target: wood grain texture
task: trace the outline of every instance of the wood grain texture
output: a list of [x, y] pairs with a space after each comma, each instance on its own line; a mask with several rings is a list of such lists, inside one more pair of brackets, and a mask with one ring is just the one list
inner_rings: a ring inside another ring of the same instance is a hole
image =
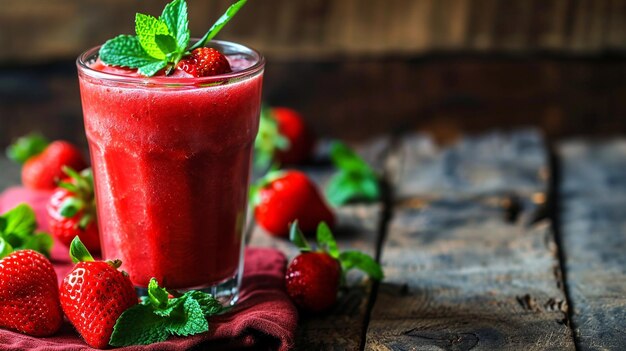
[[431, 198], [468, 197], [498, 195], [511, 195], [532, 199], [533, 195], [545, 193], [547, 189], [548, 170], [544, 142], [542, 136], [538, 131], [530, 129], [504, 133], [494, 133], [463, 138], [449, 147], [439, 147], [432, 138], [426, 135], [414, 134], [403, 138], [398, 149], [389, 160], [395, 191], [395, 197], [400, 200], [408, 198]]
[[623, 253], [626, 249], [626, 147], [626, 139], [593, 143], [580, 141], [569, 141], [561, 143], [558, 148], [562, 169], [562, 179], [560, 191], [560, 221], [562, 248], [564, 258], [568, 289], [571, 300], [573, 326], [580, 350], [618, 350], [626, 348], [626, 269], [626, 257]]
[[[298, 350], [360, 350], [362, 335], [365, 326], [368, 302], [372, 291], [372, 282], [359, 272], [351, 272], [348, 276], [349, 289], [343, 290], [335, 307], [327, 316], [301, 316], [296, 341]], [[334, 209], [338, 222], [334, 232], [340, 249], [355, 249], [375, 256], [381, 222], [383, 218], [383, 206], [382, 202], [367, 204], [351, 204], [338, 207]], [[378, 172], [383, 172], [384, 160], [390, 145], [390, 138], [381, 138], [355, 146], [355, 150]], [[262, 228], [255, 226], [251, 233], [249, 245], [279, 248], [291, 259], [298, 254], [298, 250], [286, 239], [275, 238], [266, 233]], [[307, 173], [322, 190], [335, 170], [324, 161], [328, 144], [322, 143], [319, 149], [318, 164], [300, 168]]]
[[541, 136], [532, 130], [508, 134], [490, 134], [466, 138], [448, 147], [439, 148], [428, 137], [415, 135], [402, 139], [398, 147], [403, 157], [391, 162], [401, 166], [395, 189], [399, 201], [394, 209], [381, 254], [386, 277], [377, 294], [366, 336], [366, 350], [519, 350], [574, 350], [574, 342], [567, 320], [567, 304], [562, 285], [556, 245], [549, 220], [530, 221], [534, 207], [518, 207], [518, 215], [511, 217], [505, 201], [512, 193], [520, 197], [546, 197], [547, 182], [537, 175], [547, 170], [546, 150]]
[[[514, 0], [370, 0], [365, 3], [355, 0], [313, 0], [305, 1], [265, 0], [252, 2], [220, 34], [220, 38], [238, 41], [256, 47], [274, 59], [315, 58], [349, 55], [416, 55], [436, 51], [458, 51], [528, 53], [551, 51], [574, 54], [599, 54], [606, 50], [626, 51], [626, 28], [624, 0], [546, 0], [540, 1]], [[56, 58], [74, 58], [81, 52], [119, 34], [132, 34], [134, 12], [159, 15], [165, 1], [130, 2], [125, 0], [110, 0], [105, 2], [94, 0], [71, 1], [67, 0], [4, 0], [0, 13], [0, 44], [5, 49], [0, 52], [0, 62], [28, 61], [40, 62]], [[190, 24], [192, 35], [199, 38], [232, 1], [228, 0], [198, 1], [189, 2]]]

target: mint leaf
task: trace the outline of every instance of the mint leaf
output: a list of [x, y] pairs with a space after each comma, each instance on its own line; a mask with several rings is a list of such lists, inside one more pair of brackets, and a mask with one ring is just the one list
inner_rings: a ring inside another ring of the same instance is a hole
[[93, 261], [95, 260], [93, 258], [78, 236], [75, 236], [70, 245], [70, 256], [73, 262], [73, 263]]
[[373, 201], [379, 198], [380, 194], [378, 178], [367, 174], [351, 173], [340, 171], [333, 175], [326, 186], [326, 194], [330, 203], [337, 206], [347, 203], [354, 200], [360, 200]]
[[384, 275], [381, 267], [373, 258], [368, 255], [358, 251], [344, 251], [339, 256], [339, 260], [342, 266], [343, 273], [349, 270], [354, 268], [362, 271], [369, 275], [372, 279], [376, 280], [380, 280], [384, 278]]
[[197, 301], [199, 304], [205, 317], [207, 317], [221, 313], [224, 309], [220, 302], [210, 294], [198, 290], [194, 290], [186, 293], [182, 296], [187, 296]]
[[219, 32], [236, 14], [247, 2], [247, 0], [240, 0], [229, 7], [225, 13], [218, 19], [204, 36], [194, 45], [188, 51], [192, 51], [197, 48], [205, 46], [210, 40], [216, 36]]
[[158, 281], [154, 278], [152, 278], [149, 283], [148, 288], [148, 296], [150, 301], [155, 308], [161, 309], [166, 307], [168, 303], [168, 293], [166, 289], [158, 286]]
[[32, 208], [24, 203], [18, 205], [1, 216], [7, 221], [3, 232], [6, 236], [11, 235], [22, 238], [32, 235], [37, 226], [35, 214]]
[[152, 57], [144, 50], [136, 36], [124, 35], [120, 35], [107, 41], [99, 50], [99, 59], [106, 64], [131, 68], [138, 68], [157, 62], [158, 60]]
[[53, 245], [53, 239], [49, 234], [45, 233], [36, 233], [35, 235], [27, 237], [24, 241], [20, 248], [21, 249], [29, 249], [34, 250], [40, 252], [46, 256], [49, 256]]
[[332, 205], [341, 205], [354, 200], [361, 200], [372, 201], [378, 199], [380, 196], [379, 180], [377, 175], [365, 161], [347, 146], [340, 142], [334, 142], [331, 146], [331, 160], [339, 170], [330, 180], [326, 187], [326, 194], [329, 201]]
[[183, 53], [189, 44], [190, 38], [190, 33], [188, 27], [188, 13], [186, 0], [175, 0], [166, 5], [160, 17], [160, 20], [165, 23], [171, 35], [176, 41], [177, 50]]
[[375, 173], [365, 161], [345, 144], [336, 140], [331, 145], [330, 157], [334, 164], [341, 170], [353, 173], [367, 173], [375, 175]]
[[12, 160], [21, 164], [25, 163], [30, 158], [43, 152], [47, 147], [49, 143], [48, 140], [41, 135], [36, 133], [34, 133], [18, 138], [16, 142], [8, 147], [6, 151], [7, 157]]
[[302, 252], [308, 252], [312, 250], [308, 243], [302, 232], [298, 226], [298, 221], [296, 220], [291, 224], [290, 231], [290, 239], [293, 244]]
[[170, 35], [166, 35], [158, 34], [155, 37], [155, 41], [159, 49], [163, 52], [167, 54], [169, 54], [176, 51], [177, 49], [177, 45], [174, 37]]
[[163, 52], [158, 46], [156, 42], [156, 35], [170, 35], [167, 25], [162, 21], [152, 16], [139, 13], [137, 13], [135, 19], [135, 29], [137, 36], [142, 48], [144, 49], [147, 54], [159, 60], [165, 60], [167, 52]]
[[154, 75], [159, 71], [164, 68], [168, 65], [168, 61], [158, 61], [153, 63], [152, 63], [139, 67], [138, 72], [143, 75], [148, 77]]
[[0, 234], [4, 232], [7, 226], [7, 221], [4, 217], [0, 216]]
[[182, 306], [182, 311], [179, 311], [180, 307], [172, 313], [171, 317], [167, 326], [167, 330], [168, 332], [178, 336], [185, 336], [197, 334], [205, 332], [209, 330], [208, 323], [198, 301], [192, 298], [186, 297]]
[[336, 259], [340, 258], [339, 257], [339, 250], [335, 239], [329, 227], [325, 222], [320, 222], [317, 228], [317, 242], [320, 249], [327, 252], [331, 256]]
[[3, 258], [13, 252], [13, 247], [6, 241], [0, 235], [0, 259]]
[[110, 338], [109, 344], [116, 347], [136, 345], [144, 345], [164, 341], [170, 336], [167, 328], [168, 320], [153, 313], [153, 309], [149, 305], [137, 304], [122, 313], [115, 323], [113, 332]]

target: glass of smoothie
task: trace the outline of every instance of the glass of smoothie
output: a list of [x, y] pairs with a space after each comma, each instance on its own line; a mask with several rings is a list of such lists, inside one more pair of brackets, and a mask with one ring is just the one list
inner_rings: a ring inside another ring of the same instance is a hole
[[213, 294], [225, 304], [233, 304], [237, 301], [243, 268], [244, 226], [246, 217], [252, 146], [258, 129], [264, 61], [259, 52], [239, 44], [223, 41], [212, 41], [207, 45], [223, 53], [231, 64], [232, 73], [196, 78], [177, 71], [170, 74], [160, 73], [152, 77], [142, 77], [133, 70], [103, 65], [98, 59], [99, 47], [86, 51], [77, 60], [83, 114], [94, 174], [103, 259], [120, 259], [131, 280], [139, 289], [146, 288], [151, 278], [156, 278], [161, 286], [175, 290], [199, 289]]

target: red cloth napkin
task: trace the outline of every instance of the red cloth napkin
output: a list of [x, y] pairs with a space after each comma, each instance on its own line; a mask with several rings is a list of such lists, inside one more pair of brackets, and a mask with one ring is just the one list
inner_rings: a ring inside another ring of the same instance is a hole
[[[285, 256], [279, 250], [263, 248], [247, 248], [245, 254], [244, 273], [239, 302], [232, 311], [224, 315], [209, 318], [210, 331], [206, 333], [185, 338], [172, 337], [167, 341], [150, 345], [120, 348], [115, 350], [185, 350], [190, 349], [235, 350], [245, 348], [288, 350], [292, 348], [298, 316], [297, 310], [284, 290], [284, 279], [286, 260]], [[54, 337], [38, 338], [0, 329], [0, 350], [35, 350], [39, 351], [58, 350], [76, 351], [81, 350], [93, 350], [84, 343], [67, 321], [62, 328]], [[35, 210], [41, 230], [46, 230], [45, 206], [50, 192], [35, 192], [22, 188], [10, 188], [0, 195], [0, 214], [22, 202], [29, 203]], [[52, 254], [52, 260], [60, 281], [72, 267], [67, 255], [67, 248], [55, 243]]]

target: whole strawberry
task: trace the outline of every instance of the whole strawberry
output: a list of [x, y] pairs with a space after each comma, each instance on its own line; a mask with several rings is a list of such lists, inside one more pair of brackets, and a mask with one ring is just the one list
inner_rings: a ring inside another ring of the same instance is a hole
[[382, 268], [369, 256], [358, 251], [351, 251], [339, 252], [336, 242], [329, 227], [323, 222], [319, 224], [317, 232], [318, 251], [312, 250], [298, 227], [298, 223], [294, 222], [291, 227], [291, 240], [302, 252], [292, 260], [287, 269], [286, 276], [286, 289], [288, 294], [301, 310], [311, 313], [320, 313], [328, 310], [335, 304], [340, 285], [346, 272], [354, 267], [367, 273], [372, 279], [379, 280], [383, 278]]
[[254, 154], [255, 167], [261, 170], [266, 170], [273, 161], [281, 165], [298, 164], [306, 161], [311, 158], [313, 151], [315, 140], [312, 134], [307, 127], [301, 115], [296, 111], [292, 109], [284, 107], [276, 107], [274, 108], [264, 107], [261, 112], [259, 130], [254, 145], [255, 156]]
[[296, 220], [300, 223], [301, 228], [306, 232], [314, 231], [319, 222], [324, 221], [332, 227], [335, 222], [335, 216], [328, 206], [314, 183], [303, 173], [298, 171], [270, 172], [253, 191], [255, 193], [253, 201], [255, 205], [254, 213], [257, 223], [272, 235], [286, 238], [289, 233], [289, 225]]
[[59, 296], [57, 286], [57, 277], [52, 265], [44, 255], [32, 250], [18, 250], [0, 260], [0, 327], [14, 330], [33, 336], [49, 336], [57, 332], [61, 326], [63, 319], [63, 315], [59, 302]]
[[223, 54], [214, 48], [201, 47], [192, 51], [191, 55], [180, 60], [177, 66], [180, 69], [190, 74], [195, 77], [202, 77], [230, 73], [231, 69], [229, 62]]
[[71, 242], [70, 255], [76, 264], [72, 271], [64, 279], [60, 288], [60, 299], [62, 308], [71, 323], [81, 335], [88, 345], [97, 348], [105, 348], [108, 344], [115, 324], [119, 316], [125, 311], [138, 303], [134, 288], [127, 274], [116, 269], [121, 265], [121, 261], [95, 261], [77, 237]]
[[100, 252], [100, 244], [99, 239], [93, 182], [93, 178], [91, 169], [85, 169], [80, 174], [69, 168], [65, 167], [64, 170], [69, 177], [69, 181], [62, 181], [52, 195], [47, 206], [47, 213], [50, 232], [57, 240], [69, 248], [74, 237], [78, 236], [90, 252]]
[[302, 115], [295, 110], [284, 107], [276, 107], [272, 109], [272, 113], [278, 124], [278, 129], [280, 134], [287, 138], [289, 144], [287, 148], [277, 150], [275, 157], [280, 164], [298, 164], [308, 160], [311, 157], [314, 145], [314, 138], [305, 123]]
[[18, 139], [16, 143], [7, 150], [9, 157], [18, 162], [23, 164], [22, 169], [22, 182], [26, 188], [41, 190], [54, 189], [58, 181], [64, 177], [62, 168], [66, 166], [80, 171], [86, 167], [86, 163], [80, 151], [73, 145], [65, 141], [55, 141], [49, 144], [44, 138], [38, 135], [30, 135]]

